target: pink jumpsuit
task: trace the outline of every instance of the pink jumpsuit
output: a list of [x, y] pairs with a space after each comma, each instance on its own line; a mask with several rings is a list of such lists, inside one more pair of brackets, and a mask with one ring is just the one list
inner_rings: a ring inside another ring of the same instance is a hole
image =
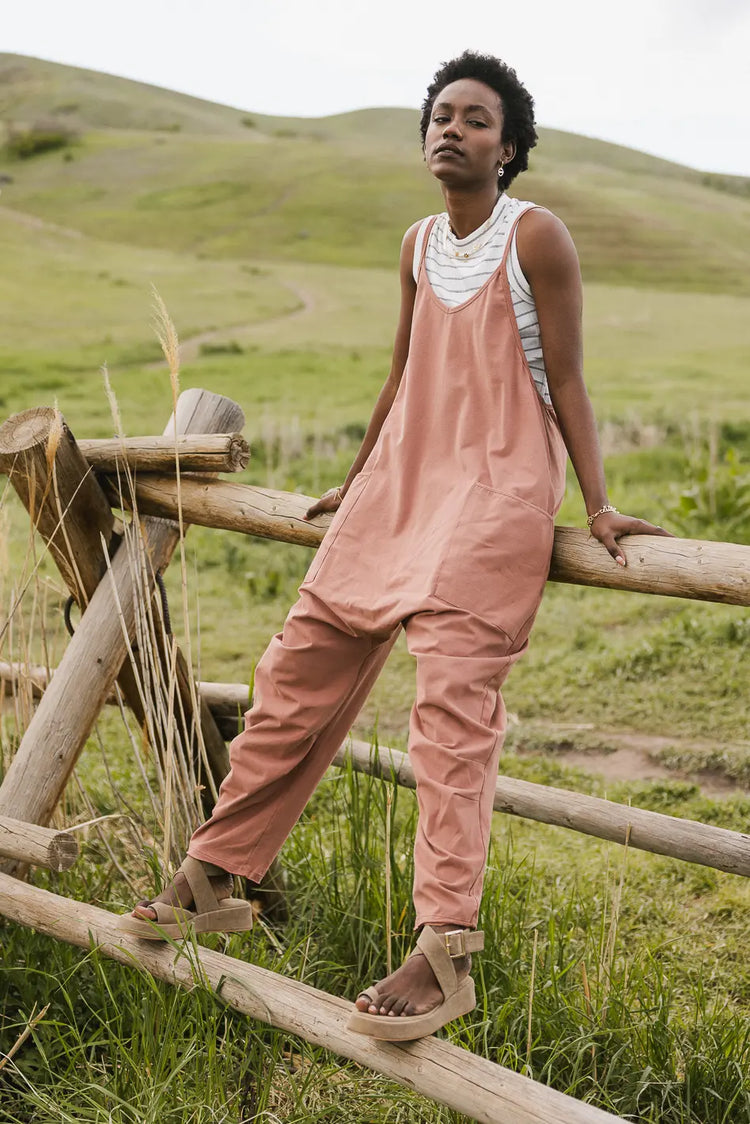
[[501, 265], [473, 296], [452, 309], [439, 302], [420, 263], [408, 359], [399, 390], [373, 451], [344, 498], [300, 588], [300, 598], [256, 667], [254, 703], [230, 749], [231, 766], [211, 818], [193, 834], [189, 854], [258, 881], [265, 873], [346, 736], [379, 673], [401, 627], [417, 666], [417, 693], [410, 720], [409, 755], [416, 775], [419, 822], [415, 848], [414, 898], [417, 923], [476, 925], [487, 853], [498, 761], [505, 727], [505, 711], [499, 690], [513, 662], [522, 654], [545, 586], [553, 540], [553, 518], [563, 496], [566, 453], [553, 411], [540, 399], [523, 353], [506, 276], [507, 248]]

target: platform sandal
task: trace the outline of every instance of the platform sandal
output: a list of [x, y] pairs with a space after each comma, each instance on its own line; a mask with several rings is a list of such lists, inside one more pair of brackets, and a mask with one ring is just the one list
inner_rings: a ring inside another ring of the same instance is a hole
[[156, 920], [138, 918], [128, 914], [119, 917], [117, 924], [119, 931], [148, 940], [180, 939], [189, 933], [234, 932], [252, 929], [254, 917], [250, 902], [231, 897], [218, 899], [200, 861], [187, 856], [177, 872], [184, 875], [193, 897], [193, 909], [160, 902], [147, 902], [141, 903], [156, 912]]
[[[409, 1041], [430, 1035], [449, 1022], [470, 1012], [476, 1005], [475, 985], [469, 974], [459, 982], [453, 960], [484, 948], [484, 934], [480, 931], [460, 929], [438, 934], [430, 925], [424, 925], [411, 956], [422, 954], [426, 957], [443, 994], [443, 1002], [428, 1012], [411, 1016], [374, 1015], [354, 1009], [347, 1023], [347, 1029], [379, 1039], [393, 1041]], [[374, 1005], [378, 1003], [377, 987], [360, 993]]]

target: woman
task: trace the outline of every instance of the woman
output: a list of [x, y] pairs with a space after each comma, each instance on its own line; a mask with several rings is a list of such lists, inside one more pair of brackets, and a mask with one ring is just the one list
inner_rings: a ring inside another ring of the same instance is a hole
[[387, 1039], [412, 1039], [432, 1032], [475, 1006], [469, 954], [483, 946], [476, 930], [505, 714], [499, 690], [513, 663], [524, 652], [547, 577], [553, 539], [553, 519], [564, 494], [566, 449], [582, 489], [591, 531], [621, 566], [626, 561], [616, 539], [627, 533], [667, 533], [647, 522], [620, 514], [609, 504], [593, 415], [582, 377], [580, 276], [576, 253], [566, 227], [547, 210], [508, 197], [504, 190], [528, 164], [528, 151], [536, 142], [532, 100], [512, 70], [495, 58], [466, 52], [437, 71], [423, 106], [421, 127], [425, 162], [442, 187], [447, 212], [411, 226], [403, 240], [400, 263], [402, 301], [391, 370], [348, 478], [309, 509], [307, 517], [337, 513], [301, 587], [299, 600], [257, 666], [253, 706], [231, 748], [232, 765], [211, 819], [195, 832], [181, 871], [154, 903], [142, 903], [121, 923], [127, 931], [151, 938], [180, 933], [187, 919], [198, 932], [250, 928], [250, 906], [231, 899], [231, 872], [257, 881], [263, 876], [345, 737], [402, 627], [417, 664], [417, 696], [410, 720], [409, 752], [417, 780], [419, 812], [414, 885], [418, 947], [397, 971], [358, 997], [349, 1029]]

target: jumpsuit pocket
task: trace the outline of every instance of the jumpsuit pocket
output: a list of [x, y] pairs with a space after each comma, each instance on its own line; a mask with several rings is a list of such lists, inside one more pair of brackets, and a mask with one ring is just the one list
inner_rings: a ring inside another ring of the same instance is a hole
[[554, 518], [547, 512], [513, 494], [501, 492], [478, 483], [472, 486], [436, 576], [433, 592], [437, 598], [455, 607], [469, 612], [504, 632], [513, 641], [531, 623], [540, 603], [548, 575], [554, 536]]
[[358, 474], [352, 483], [341, 505], [337, 511], [313, 559], [304, 579], [304, 583], [308, 583], [314, 580], [345, 522], [363, 494], [365, 486], [371, 476], [370, 472]]

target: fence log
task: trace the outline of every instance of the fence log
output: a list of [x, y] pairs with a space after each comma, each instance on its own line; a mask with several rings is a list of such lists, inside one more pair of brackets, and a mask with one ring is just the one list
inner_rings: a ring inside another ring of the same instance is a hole
[[552, 581], [663, 595], [744, 606], [750, 605], [750, 546], [731, 543], [650, 536], [627, 536], [621, 540], [627, 559], [627, 567], [617, 566], [600, 544], [591, 538], [587, 531], [578, 528], [558, 527], [555, 531], [555, 541], [549, 577]]
[[[557, 527], [548, 580], [739, 605], [750, 606], [750, 547], [736, 544], [649, 536], [626, 536], [622, 541], [628, 562], [626, 567], [617, 566], [601, 545], [581, 528]], [[186, 522], [309, 546], [318, 546], [331, 518], [320, 516], [313, 525], [302, 518], [314, 499], [302, 495], [263, 489], [228, 481], [190, 479], [182, 482], [182, 511]], [[177, 491], [174, 478], [151, 476], [137, 479], [135, 492], [139, 510], [172, 519], [177, 509]]]
[[235, 472], [246, 468], [250, 454], [247, 442], [239, 433], [225, 434], [186, 434], [175, 439], [162, 436], [78, 440], [79, 449], [90, 466], [98, 472], [114, 473], [126, 467], [133, 471], [174, 473], [176, 458], [182, 471], [213, 472]]
[[[650, 852], [676, 858], [736, 874], [750, 877], [750, 835], [617, 803], [607, 800], [500, 775], [497, 780], [493, 808], [497, 811], [569, 829]], [[354, 769], [387, 779], [392, 778], [405, 787], [416, 788], [416, 783], [408, 755], [385, 747], [371, 748], [368, 743], [356, 740], [338, 750], [333, 765], [344, 766], [349, 759]]]
[[[133, 636], [137, 602], [152, 596], [153, 576], [166, 567], [179, 540], [179, 527], [175, 522], [149, 518], [141, 523], [142, 544], [148, 576], [148, 588], [141, 588], [142, 566], [134, 566], [125, 541], [112, 559], [110, 571], [98, 585], [53, 678], [43, 696], [0, 787], [0, 814], [39, 824], [47, 823], [62, 793], [73, 766], [112, 687], [127, 653], [126, 635]], [[181, 395], [168, 429], [227, 432], [243, 425], [242, 411], [231, 399], [193, 389]]]
[[235, 1010], [311, 1042], [383, 1074], [483, 1124], [562, 1124], [606, 1124], [621, 1119], [432, 1036], [413, 1043], [395, 1045], [348, 1032], [344, 1026], [352, 1003], [270, 971], [205, 948], [176, 952], [169, 946], [128, 937], [115, 928], [116, 917], [102, 909], [68, 899], [0, 875], [0, 915], [87, 950], [93, 940], [101, 954], [186, 990], [204, 985]]
[[[604, 799], [499, 775], [493, 805], [496, 811], [569, 829], [650, 852], [709, 866], [731, 873], [750, 877], [750, 835], [617, 803]], [[350, 760], [356, 770], [396, 781], [406, 787], [415, 788], [414, 774], [407, 755], [386, 747], [373, 750], [368, 743], [355, 740], [341, 747], [332, 764], [342, 767]], [[249, 689], [246, 684], [203, 682], [196, 684], [202, 700], [210, 708], [216, 722], [232, 738], [236, 732], [238, 717], [250, 706]], [[18, 665], [0, 665], [0, 680], [5, 677], [3, 667], [9, 667], [8, 680], [19, 676]], [[41, 683], [40, 669], [32, 669], [34, 682]]]
[[32, 865], [40, 865], [57, 872], [65, 871], [72, 866], [78, 856], [78, 845], [73, 835], [6, 817], [0, 815], [0, 856]]
[[[233, 531], [300, 545], [318, 546], [331, 520], [331, 516], [321, 516], [312, 523], [305, 521], [304, 514], [314, 501], [311, 497], [210, 478], [192, 478], [181, 480], [180, 495], [183, 517], [188, 523]], [[140, 511], [172, 519], [179, 505], [175, 477], [150, 475], [138, 478], [135, 485], [135, 497]], [[104, 480], [104, 487], [113, 503], [120, 503], [116, 482], [109, 478]]]
[[96, 588], [106, 566], [100, 539], [109, 545], [113, 535], [114, 519], [110, 505], [59, 412], [49, 407], [38, 407], [13, 416], [0, 427], [0, 470], [8, 474], [10, 482], [29, 512], [33, 524], [47, 544], [61, 574], [79, 606], [85, 606]]

